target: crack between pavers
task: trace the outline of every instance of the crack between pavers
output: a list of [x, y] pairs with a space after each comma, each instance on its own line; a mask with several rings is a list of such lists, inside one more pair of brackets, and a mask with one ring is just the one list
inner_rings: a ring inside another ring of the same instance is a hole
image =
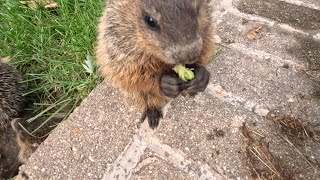
[[[253, 21], [259, 22], [266, 25], [273, 26], [277, 23], [276, 22], [265, 18], [263, 17], [253, 15], [241, 12], [236, 8], [234, 7], [228, 7], [224, 13], [224, 14], [228, 14], [229, 13], [240, 17], [243, 18]], [[221, 22], [220, 20], [219, 22]]]
[[314, 4], [310, 3], [306, 3], [302, 1], [298, 0], [278, 0], [284, 2], [291, 4], [294, 4], [295, 5], [304, 7], [316, 10], [320, 10], [320, 7]]
[[118, 180], [118, 179], [122, 180], [129, 179], [131, 176], [134, 169], [138, 164], [140, 161], [141, 156], [143, 155], [145, 150], [147, 146], [145, 141], [142, 139], [145, 139], [137, 134], [133, 136], [133, 140], [127, 146], [124, 150], [117, 158], [113, 164], [112, 164], [108, 167], [106, 172], [103, 177], [103, 180]]
[[148, 123], [145, 121], [139, 129], [139, 133], [133, 136], [132, 140], [127, 146], [124, 150], [117, 158], [113, 164], [108, 167], [106, 172], [103, 177], [103, 180], [115, 180], [121, 179], [125, 180], [130, 179], [135, 169], [141, 161], [141, 157], [145, 154], [145, 150], [148, 149], [152, 151], [158, 157], [171, 164], [180, 170], [188, 174], [189, 175], [201, 180], [213, 180], [226, 179], [216, 170], [212, 171], [207, 164], [197, 164], [191, 160], [186, 159], [184, 154], [172, 148], [168, 145], [161, 143], [159, 139], [154, 135], [155, 131], [151, 130], [148, 126]]
[[[311, 34], [300, 29], [297, 29], [293, 27], [288, 24], [282, 23], [277, 22], [263, 17], [245, 13], [239, 11], [237, 8], [233, 7], [228, 7], [224, 13], [224, 15], [229, 13], [237, 16], [243, 18], [253, 21], [259, 22], [259, 23], [271, 26], [278, 27], [286, 31], [291, 32], [297, 33], [303, 35], [303, 36], [307, 36], [313, 39], [318, 41], [319, 40], [318, 35], [317, 33], [313, 34]], [[218, 24], [222, 23], [222, 19], [219, 19], [217, 23]]]
[[[277, 0], [281, 2], [286, 2], [286, 3], [295, 5], [303, 7], [310, 8], [308, 9], [320, 10], [320, 7], [315, 4], [311, 3], [307, 3], [300, 0]], [[238, 3], [242, 1], [240, 0], [233, 0], [233, 2], [237, 4]]]
[[[299, 34], [313, 38], [315, 40], [320, 40], [320, 34], [316, 32], [315, 34], [311, 34], [302, 30], [294, 28], [287, 24], [283, 23], [281, 23], [259, 16], [241, 12], [232, 4], [240, 1], [224, 0], [222, 0], [220, 3], [220, 10], [218, 9], [212, 13], [214, 16], [218, 16], [216, 21], [215, 24], [217, 27], [220, 23], [224, 22], [222, 20], [225, 15], [229, 13], [237, 16], [243, 18], [253, 21], [259, 22], [259, 23], [271, 26], [276, 26], [284, 30], [291, 32], [299, 33]], [[320, 10], [320, 7], [317, 6], [313, 4], [309, 4], [294, 0], [281, 0], [279, 1], [284, 1], [288, 3], [298, 5], [312, 9], [319, 10]], [[223, 13], [222, 11], [221, 13], [221, 9], [224, 9]]]
[[291, 69], [304, 68], [304, 66], [293, 61], [294, 60], [284, 59], [282, 58], [271, 54], [264, 51], [254, 49], [247, 46], [243, 44], [237, 43], [231, 43], [233, 44], [229, 44], [227, 47], [231, 49], [251, 57], [260, 59], [261, 60], [268, 60], [274, 65], [277, 67], [280, 67], [284, 65], [282, 64], [287, 64], [289, 65]]
[[159, 139], [156, 137], [149, 136], [146, 139], [148, 146], [158, 157], [170, 163], [177, 168], [181, 170], [195, 178], [201, 180], [213, 180], [226, 179], [216, 170], [211, 170], [209, 166], [208, 165], [203, 163], [201, 164], [197, 164], [191, 160], [186, 159], [184, 154], [181, 152], [179, 152], [168, 145], [161, 143]]
[[209, 83], [206, 91], [210, 94], [222, 101], [232, 105], [236, 107], [241, 107], [260, 116], [265, 117], [269, 112], [269, 110], [265, 107], [264, 106], [259, 104], [252, 101], [247, 100], [239, 96], [237, 96], [233, 94], [230, 92], [225, 91], [220, 85], [217, 85]]

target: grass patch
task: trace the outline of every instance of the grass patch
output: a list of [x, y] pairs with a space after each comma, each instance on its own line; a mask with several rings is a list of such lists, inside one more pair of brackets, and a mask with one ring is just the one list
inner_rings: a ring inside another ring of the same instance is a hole
[[104, 2], [103, 0], [56, 0], [60, 7], [49, 10], [39, 6], [35, 9], [22, 4], [15, 0], [0, 0], [0, 57], [9, 57], [12, 59], [11, 63], [21, 72], [26, 90], [25, 95], [30, 103], [28, 107], [35, 115], [27, 121], [31, 122], [40, 117], [47, 117], [43, 124], [44, 124], [56, 115], [61, 115], [66, 118], [74, 109], [102, 80], [93, 73], [88, 73], [82, 64], [84, 64], [88, 54], [93, 55], [93, 51], [96, 37], [96, 28], [98, 21]]

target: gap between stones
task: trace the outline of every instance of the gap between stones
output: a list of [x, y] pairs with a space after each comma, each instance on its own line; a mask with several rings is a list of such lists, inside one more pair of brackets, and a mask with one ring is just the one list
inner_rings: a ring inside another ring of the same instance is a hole
[[207, 164], [201, 164], [199, 165], [189, 159], [187, 159], [185, 154], [176, 150], [165, 144], [161, 143], [159, 139], [154, 135], [154, 131], [148, 127], [147, 121], [144, 121], [139, 130], [138, 134], [134, 135], [131, 141], [127, 146], [124, 151], [120, 154], [113, 164], [108, 167], [106, 172], [103, 177], [103, 180], [107, 180], [130, 179], [135, 169], [139, 164], [142, 160], [141, 158], [147, 148], [150, 150], [158, 157], [169, 163], [193, 177], [202, 180], [213, 180], [226, 179], [216, 170], [211, 170]]
[[262, 17], [249, 14], [240, 12], [239, 10], [231, 6], [227, 6], [226, 10], [225, 11], [220, 17], [217, 21], [217, 25], [221, 23], [222, 22], [222, 18], [225, 14], [229, 13], [237, 16], [243, 18], [247, 19], [251, 21], [255, 21], [266, 25], [279, 27], [280, 28], [291, 33], [293, 32], [296, 33], [313, 38], [315, 40], [319, 41], [320, 39], [319, 34], [311, 34], [302, 30], [294, 28], [287, 24], [281, 23]]

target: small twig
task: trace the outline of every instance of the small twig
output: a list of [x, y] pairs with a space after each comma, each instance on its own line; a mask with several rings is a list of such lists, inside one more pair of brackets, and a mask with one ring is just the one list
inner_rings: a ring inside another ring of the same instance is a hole
[[273, 170], [275, 169], [273, 169], [258, 156], [260, 155], [257, 155], [254, 151], [250, 150], [250, 152], [256, 156], [263, 164], [267, 167], [275, 174], [281, 178], [281, 175], [277, 172]]
[[263, 138], [265, 138], [265, 136], [255, 131], [251, 130], [250, 129], [251, 132]]
[[[271, 167], [271, 169], [272, 169], [277, 172], [277, 175], [281, 177], [282, 177], [280, 173], [279, 173], [277, 168], [275, 167], [273, 162], [271, 162], [271, 160], [265, 152], [258, 147], [259, 149], [258, 150], [255, 148], [253, 148], [257, 151], [260, 150], [263, 152], [260, 153], [261, 154], [262, 153], [261, 157], [263, 157], [267, 160]], [[270, 152], [270, 154], [273, 159], [273, 156], [271, 154]]]
[[259, 180], [261, 180], [261, 178], [259, 174], [256, 169], [255, 169], [251, 163], [250, 164], [250, 165], [253, 170], [258, 177]]
[[290, 143], [290, 140], [282, 135], [280, 134], [281, 137], [290, 145], [295, 149], [298, 153], [299, 154], [305, 159], [312, 168], [316, 169], [312, 164], [306, 157], [306, 156], [297, 149], [291, 141]]

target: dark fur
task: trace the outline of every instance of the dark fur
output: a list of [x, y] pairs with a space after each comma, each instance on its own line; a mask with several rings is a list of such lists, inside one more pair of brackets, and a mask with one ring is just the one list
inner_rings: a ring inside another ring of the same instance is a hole
[[0, 130], [6, 128], [7, 128], [10, 123], [10, 120], [15, 117], [19, 115], [17, 114], [22, 110], [24, 102], [23, 91], [22, 85], [20, 84], [20, 80], [21, 80], [19, 75], [15, 70], [14, 68], [7, 64], [3, 63], [0, 62]]
[[[32, 122], [30, 123], [26, 120], [34, 116], [34, 114], [30, 112], [24, 112], [23, 117], [24, 118], [16, 118], [11, 121], [11, 126], [15, 132], [16, 138], [17, 143], [20, 149], [19, 151], [18, 158], [21, 163], [26, 163], [29, 158], [35, 151], [38, 147], [46, 138], [50, 133], [63, 119], [63, 117], [54, 117], [51, 119], [42, 127], [37, 131], [33, 133], [33, 137], [28, 132], [33, 132], [34, 130], [40, 126], [43, 122], [47, 120], [48, 116], [43, 116], [38, 118]], [[24, 129], [28, 131], [27, 133]]]

